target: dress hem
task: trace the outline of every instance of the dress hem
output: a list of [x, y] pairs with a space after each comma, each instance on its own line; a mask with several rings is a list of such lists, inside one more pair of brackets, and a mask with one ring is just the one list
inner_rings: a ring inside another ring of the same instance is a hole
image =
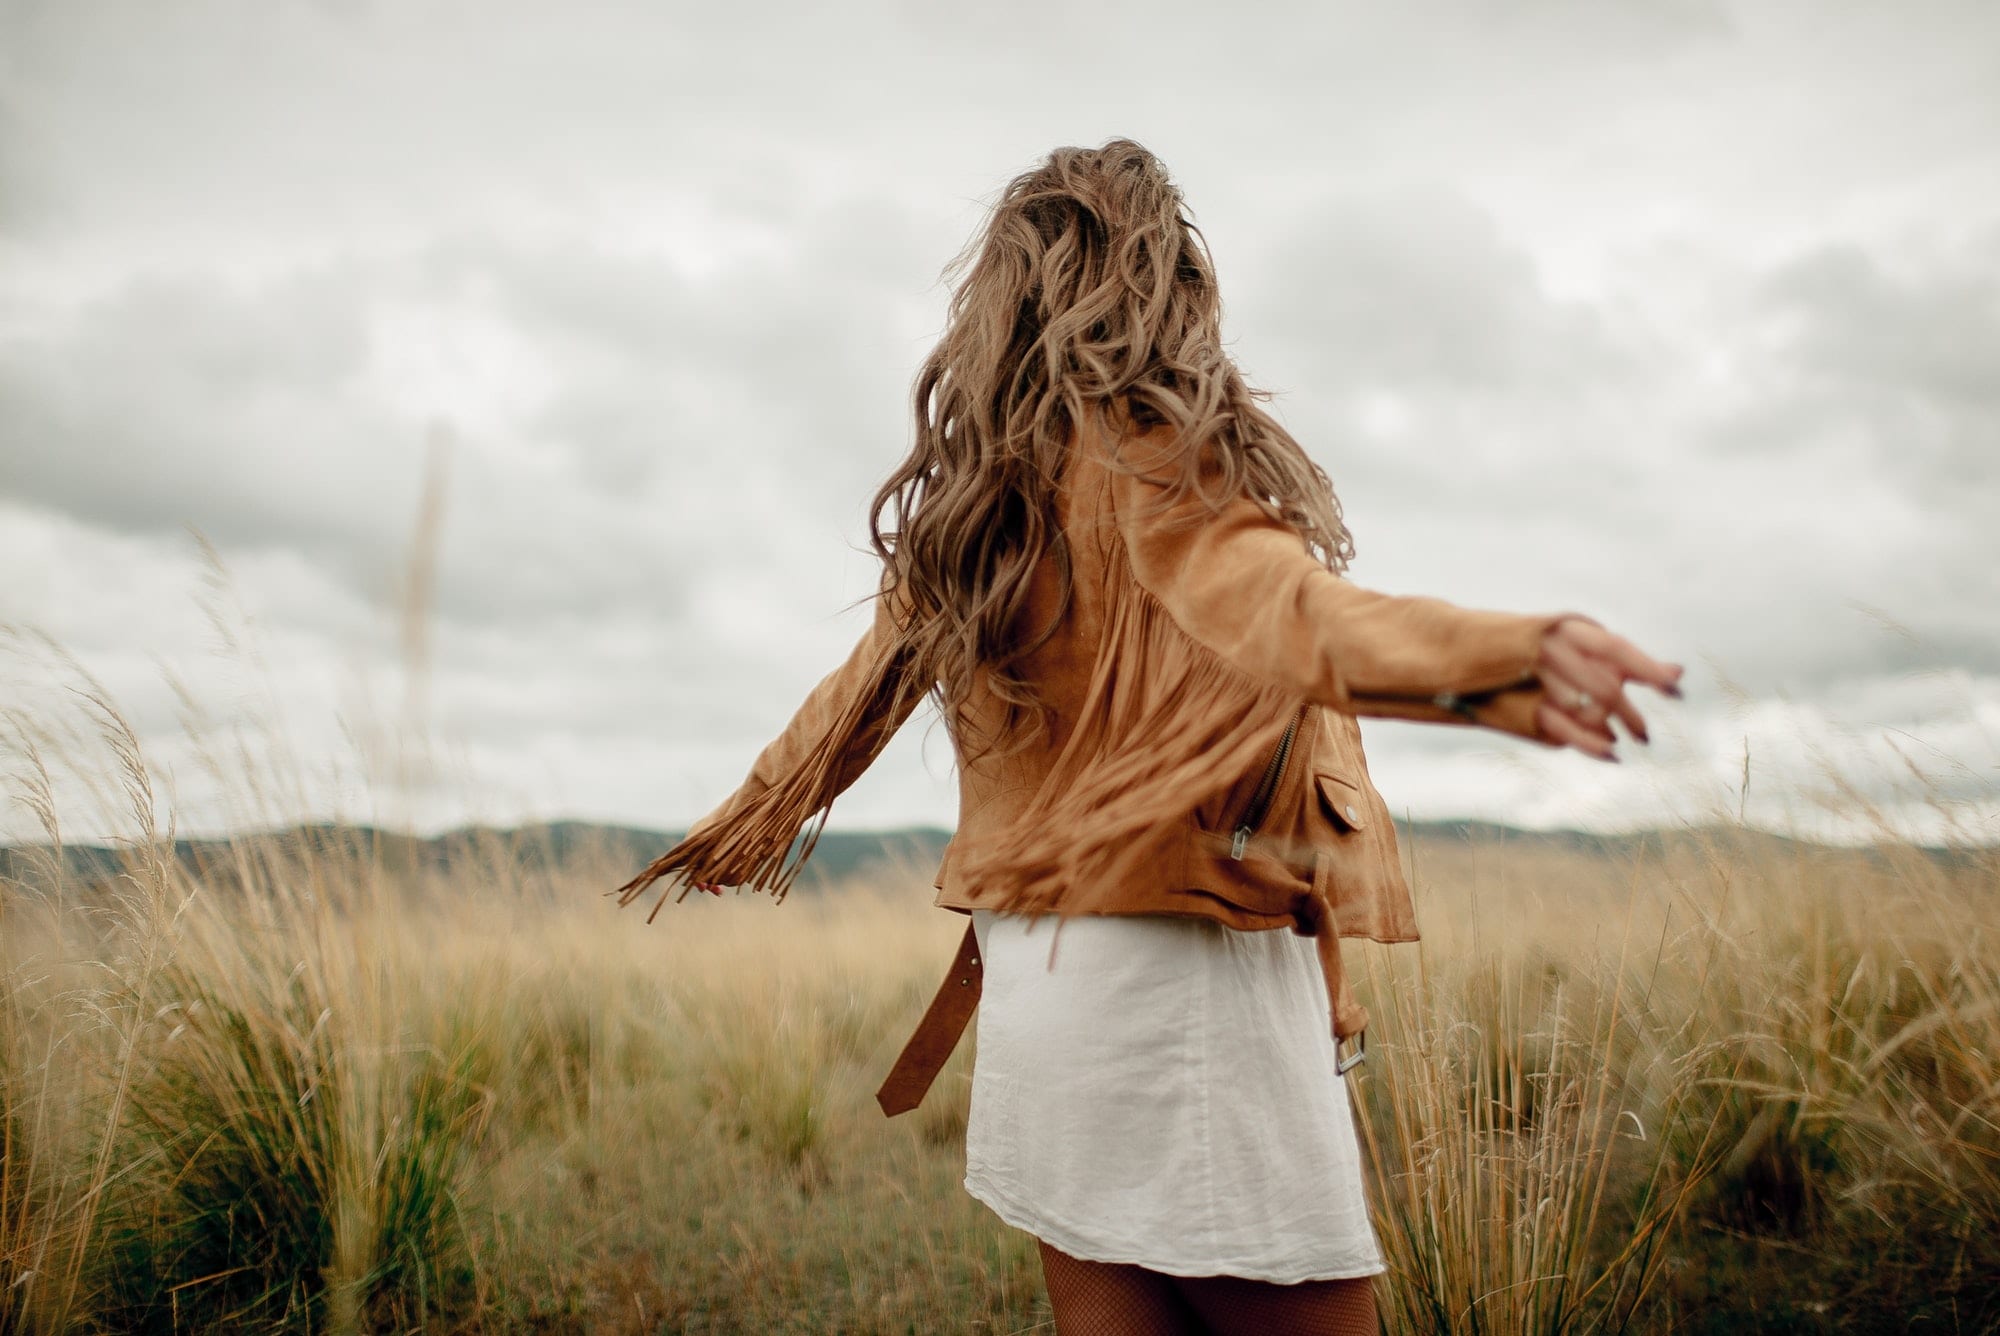
[[1386, 1274], [1387, 1268], [1378, 1255], [1371, 1263], [1335, 1268], [1273, 1269], [1268, 1263], [1220, 1260], [1212, 1263], [1164, 1262], [1115, 1249], [1107, 1250], [1084, 1239], [1083, 1235], [1061, 1221], [1033, 1220], [990, 1184], [968, 1173], [962, 1183], [968, 1194], [994, 1212], [1005, 1224], [1028, 1233], [1079, 1260], [1142, 1266], [1158, 1273], [1187, 1278], [1222, 1276], [1287, 1285], [1310, 1281], [1356, 1279]]

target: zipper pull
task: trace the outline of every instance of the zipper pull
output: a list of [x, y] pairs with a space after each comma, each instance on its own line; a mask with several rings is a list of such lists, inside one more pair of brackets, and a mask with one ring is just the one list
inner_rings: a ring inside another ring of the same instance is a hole
[[1244, 856], [1247, 846], [1247, 842], [1252, 832], [1248, 824], [1237, 828], [1234, 832], [1230, 849], [1230, 855], [1233, 860], [1240, 861]]

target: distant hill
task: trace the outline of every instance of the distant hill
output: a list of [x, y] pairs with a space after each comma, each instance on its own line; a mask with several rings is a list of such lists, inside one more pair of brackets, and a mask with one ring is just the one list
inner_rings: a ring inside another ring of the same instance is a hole
[[[211, 883], [231, 883], [246, 848], [274, 840], [309, 853], [337, 851], [369, 860], [393, 872], [478, 876], [482, 869], [506, 868], [513, 875], [564, 872], [602, 876], [608, 890], [675, 843], [680, 833], [573, 821], [560, 821], [507, 830], [473, 826], [426, 838], [359, 825], [314, 825], [237, 840], [219, 838], [174, 840], [173, 857], [192, 875]], [[1730, 827], [1606, 834], [1571, 831], [1532, 831], [1481, 821], [1396, 822], [1403, 843], [1435, 848], [1441, 843], [1565, 850], [1621, 860], [1693, 841], [1750, 855], [1771, 855], [1810, 846], [1787, 837]], [[887, 831], [824, 831], [797, 885], [806, 891], [844, 882], [871, 867], [929, 877], [951, 832], [921, 827]], [[0, 882], [31, 890], [47, 889], [59, 860], [50, 845], [0, 846]], [[71, 885], [106, 882], [121, 874], [125, 854], [115, 845], [67, 845], [60, 852], [61, 875]], [[1924, 851], [1944, 863], [1990, 856], [1989, 851], [1934, 848]]]
[[[607, 889], [635, 873], [679, 840], [681, 833], [564, 820], [514, 829], [469, 827], [426, 838], [362, 825], [313, 825], [241, 838], [180, 838], [172, 842], [172, 858], [193, 877], [226, 883], [235, 879], [245, 848], [275, 840], [296, 851], [362, 858], [397, 873], [468, 873], [502, 865], [522, 874], [602, 868]], [[882, 832], [823, 831], [798, 883], [802, 889], [841, 882], [872, 866], [919, 869], [924, 876], [933, 871], [951, 832], [931, 827]], [[78, 844], [61, 847], [42, 845], [0, 846], [0, 882], [44, 890], [58, 876], [71, 885], [107, 882], [119, 876], [127, 865], [128, 850], [116, 845]]]

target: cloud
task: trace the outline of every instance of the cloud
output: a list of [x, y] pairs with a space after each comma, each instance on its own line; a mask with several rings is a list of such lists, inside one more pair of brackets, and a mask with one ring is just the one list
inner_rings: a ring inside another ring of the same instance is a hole
[[1876, 254], [1851, 245], [1824, 248], [1800, 257], [1769, 277], [1764, 286], [1772, 360], [1788, 373], [1783, 407], [1797, 416], [1802, 429], [1774, 444], [1797, 444], [1800, 434], [1846, 431], [1893, 473], [1899, 489], [1954, 516], [1970, 505], [2000, 497], [2000, 376], [1995, 375], [1992, 350], [2000, 347], [2000, 228], [1956, 253], [1910, 260]]
[[[552, 777], [527, 782], [543, 752], [629, 754], [644, 733], [649, 780], [575, 776], [576, 792], [630, 820], [685, 821], [739, 778], [750, 755], [858, 633], [866, 611], [835, 613], [873, 588], [870, 560], [855, 552], [868, 493], [903, 447], [905, 388], [931, 282], [884, 276], [908, 259], [900, 217], [865, 202], [802, 220], [803, 252], [755, 253], [706, 273], [677, 256], [480, 235], [443, 237], [413, 252], [362, 256], [262, 283], [214, 275], [140, 279], [39, 319], [0, 352], [0, 480], [19, 568], [46, 571], [48, 583], [8, 594], [0, 616], [46, 627], [98, 664], [165, 755], [189, 768], [164, 670], [200, 684], [220, 717], [240, 719], [196, 604], [204, 578], [186, 527], [212, 538], [263, 629], [273, 693], [310, 724], [298, 741], [311, 754], [340, 755], [366, 678], [394, 702], [395, 619], [428, 438], [450, 423], [429, 681], [430, 721], [484, 767], [481, 781], [553, 802]], [[191, 820], [223, 797], [189, 788]], [[124, 562], [148, 571], [144, 584], [120, 580]], [[111, 590], [134, 594], [114, 613]]]
[[[671, 824], [707, 809], [860, 631], [867, 498], [909, 443], [909, 380], [944, 316], [937, 275], [1002, 181], [1051, 145], [1132, 133], [1168, 158], [1217, 252], [1237, 355], [1340, 487], [1369, 585], [1491, 607], [1585, 610], [1696, 672], [1689, 704], [1658, 712], [1661, 756], [1619, 772], [1457, 731], [1369, 724], [1371, 759], [1398, 809], [1612, 825], [1675, 809], [1647, 784], [1721, 785], [1745, 737], [1780, 770], [1871, 727], [1975, 753], [2000, 665], [1994, 382], [1981, 357], [1997, 341], [1992, 10], [1943, 0], [1883, 19], [1867, 5], [1817, 8], [1812, 44], [1770, 12], [1733, 4], [1433, 3], [982, 11], [958, 7], [796, 8], [775, 25], [737, 11], [600, 3], [567, 8], [193, 3], [12, 6], [0, 60], [0, 560], [33, 576], [0, 587], [0, 618], [46, 625], [107, 677], [181, 777], [192, 818], [225, 800], [196, 786], [166, 668], [234, 727], [262, 719], [251, 675], [217, 661], [190, 524], [214, 540], [262, 639], [268, 693], [293, 701], [291, 739], [328, 776], [353, 733], [400, 720], [398, 608], [429, 448], [450, 439], [425, 703], [466, 777], [371, 775], [432, 819], [481, 801]], [[914, 728], [841, 808], [847, 823], [948, 818], [947, 758]], [[328, 790], [366, 805], [351, 771]]]
[[1740, 521], [1710, 564], [1713, 571], [1757, 569], [1758, 582], [1717, 580], [1749, 617], [1761, 605], [1767, 635], [1745, 645], [1746, 652], [1774, 670], [1783, 655], [1791, 684], [1801, 687], [1850, 675], [1957, 665], [1988, 674], [2000, 669], [1991, 609], [2000, 604], [2000, 485], [2000, 385], [1981, 363], [1980, 349], [2000, 341], [1999, 233], [1970, 246], [1894, 259], [1845, 244], [1811, 249], [1757, 279], [1732, 349], [1732, 374], [1719, 392], [1689, 414], [1701, 432], [1702, 453], [1693, 463]]
[[193, 525], [225, 547], [287, 548], [308, 554], [366, 596], [386, 597], [409, 540], [426, 443], [442, 428], [454, 438], [438, 614], [452, 620], [582, 616], [639, 606], [668, 619], [684, 613], [693, 586], [760, 548], [781, 559], [857, 532], [867, 494], [908, 440], [903, 401], [923, 311], [908, 274], [893, 288], [881, 276], [903, 239], [894, 211], [860, 209], [802, 223], [803, 250], [695, 280], [676, 271], [672, 257], [476, 236], [440, 238], [414, 254], [356, 258], [258, 285], [207, 275], [140, 279], [67, 313], [49, 313], [0, 353], [0, 489], [17, 498], [119, 531], [165, 534]]
[[1494, 217], [1462, 196], [1433, 187], [1373, 196], [1337, 198], [1297, 211], [1250, 266], [1259, 341], [1284, 344], [1294, 362], [1310, 362], [1315, 390], [1419, 395], [1478, 396], [1556, 381], [1591, 383], [1630, 374], [1630, 360], [1599, 311], [1585, 304], [1558, 300], [1546, 290], [1532, 255], [1506, 238]]

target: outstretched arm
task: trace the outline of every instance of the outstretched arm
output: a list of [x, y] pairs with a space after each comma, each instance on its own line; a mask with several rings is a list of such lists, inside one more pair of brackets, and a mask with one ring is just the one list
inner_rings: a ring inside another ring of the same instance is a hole
[[1363, 589], [1329, 571], [1307, 551], [1300, 535], [1245, 496], [1215, 508], [1195, 494], [1162, 508], [1170, 484], [1163, 450], [1154, 469], [1140, 456], [1138, 473], [1111, 468], [1112, 505], [1133, 575], [1186, 633], [1244, 673], [1345, 713], [1483, 725], [1554, 746], [1570, 746], [1610, 759], [1612, 714], [1643, 738], [1644, 724], [1622, 690], [1633, 679], [1671, 690], [1681, 670], [1656, 662], [1580, 613], [1528, 615], [1466, 609], [1435, 598], [1394, 596]]
[[[729, 817], [796, 772], [839, 726], [856, 701], [870, 690], [878, 670], [894, 651], [897, 635], [888, 592], [876, 597], [873, 620], [843, 662], [815, 685], [779, 734], [760, 752], [740, 787], [690, 829], [690, 837]], [[830, 760], [828, 801], [853, 784], [874, 760], [918, 704], [917, 694], [904, 701], [883, 701], [880, 709], [865, 711], [855, 732]]]
[[[878, 597], [871, 625], [843, 663], [816, 685], [779, 735], [761, 751], [744, 782], [723, 803], [696, 823], [683, 839], [616, 892], [626, 904], [655, 882], [671, 875], [705, 890], [731, 884], [769, 890], [781, 898], [810, 852], [820, 824], [835, 798], [859, 777], [914, 709], [924, 693], [903, 674], [897, 612], [902, 603], [887, 586]], [[805, 845], [794, 848], [801, 831], [808, 831]]]

